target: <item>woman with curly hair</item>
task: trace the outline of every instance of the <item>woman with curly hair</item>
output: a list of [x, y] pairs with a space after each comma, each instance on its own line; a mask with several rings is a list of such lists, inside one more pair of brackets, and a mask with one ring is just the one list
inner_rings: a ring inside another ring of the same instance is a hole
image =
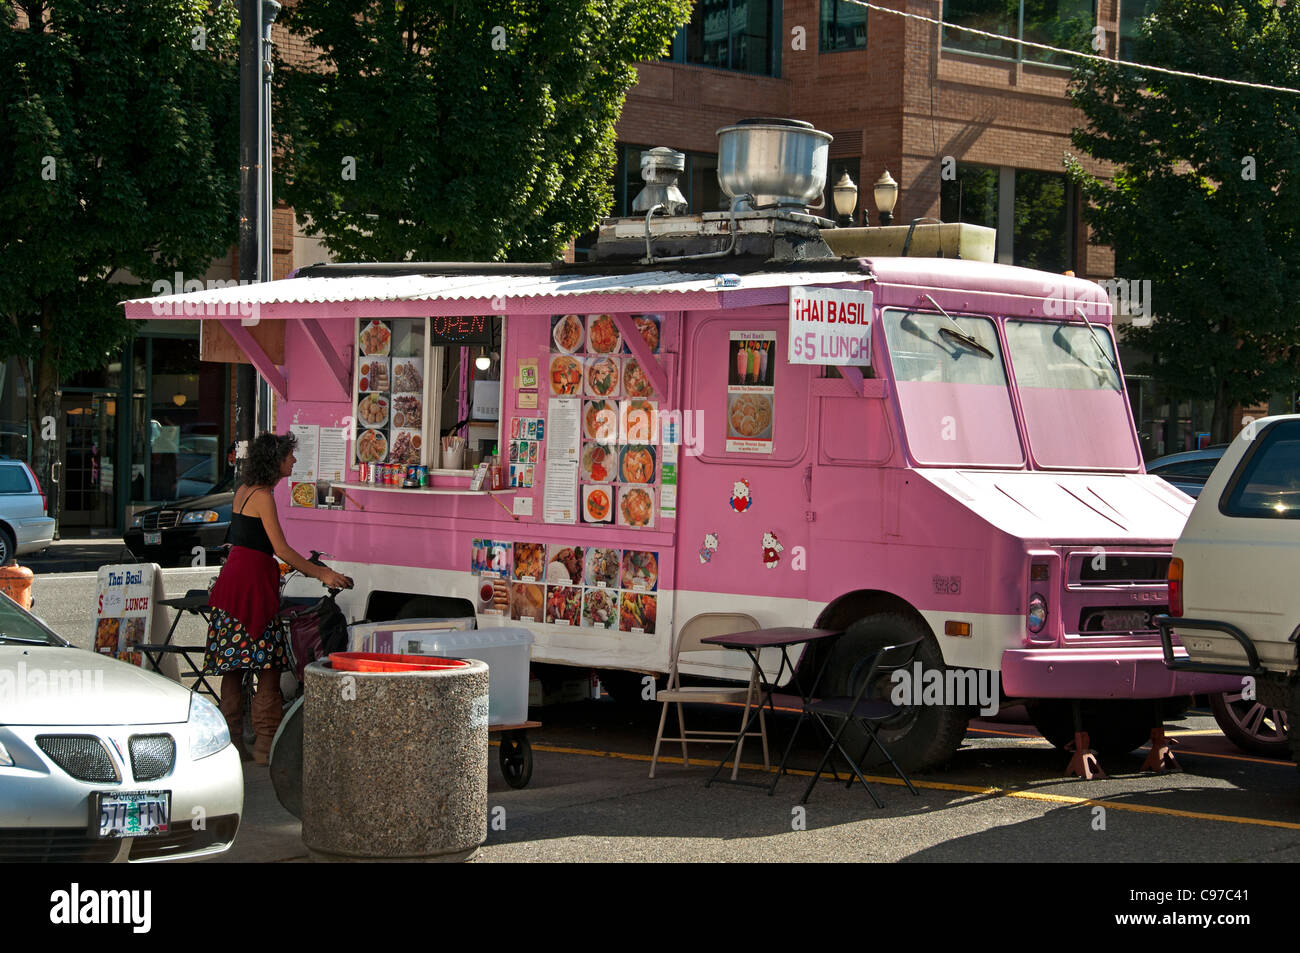
[[253, 440], [240, 485], [236, 490], [229, 533], [230, 553], [209, 595], [209, 630], [203, 670], [205, 674], [222, 674], [221, 708], [229, 727], [232, 741], [247, 759], [242, 743], [242, 682], [246, 670], [258, 671], [258, 685], [251, 712], [256, 738], [252, 758], [259, 764], [267, 764], [272, 740], [281, 718], [283, 701], [279, 685], [280, 671], [289, 667], [287, 634], [277, 616], [280, 600], [280, 573], [276, 555], [302, 574], [318, 579], [329, 588], [348, 588], [351, 580], [331, 569], [311, 563], [288, 545], [280, 526], [272, 491], [275, 485], [290, 473], [295, 462], [296, 437], [266, 433]]

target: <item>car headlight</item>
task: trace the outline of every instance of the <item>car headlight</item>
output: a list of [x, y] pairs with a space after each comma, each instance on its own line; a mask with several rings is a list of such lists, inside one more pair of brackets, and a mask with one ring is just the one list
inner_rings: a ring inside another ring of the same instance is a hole
[[197, 694], [192, 696], [188, 721], [190, 728], [190, 754], [192, 760], [199, 760], [220, 751], [230, 744], [229, 730], [225, 719], [218, 707], [205, 697]]
[[134, 529], [142, 527], [143, 518], [143, 514], [138, 514], [131, 519], [130, 528]]
[[217, 512], [210, 510], [189, 512], [184, 514], [181, 521], [183, 524], [204, 523], [214, 523], [219, 520], [219, 516]]

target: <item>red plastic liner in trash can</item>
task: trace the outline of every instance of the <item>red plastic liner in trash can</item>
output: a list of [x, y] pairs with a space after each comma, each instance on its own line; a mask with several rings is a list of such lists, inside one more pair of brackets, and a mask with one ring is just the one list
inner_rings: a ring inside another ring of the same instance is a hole
[[370, 672], [386, 672], [390, 673], [441, 670], [469, 666], [468, 661], [416, 655], [362, 652], [336, 652], [330, 654], [330, 664], [333, 669], [343, 671]]

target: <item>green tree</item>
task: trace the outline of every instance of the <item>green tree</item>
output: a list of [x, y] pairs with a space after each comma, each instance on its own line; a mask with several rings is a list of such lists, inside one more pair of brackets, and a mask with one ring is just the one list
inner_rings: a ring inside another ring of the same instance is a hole
[[558, 0], [525, 4], [513, 0], [339, 0], [296, 4], [285, 16], [290, 33], [303, 37], [320, 60], [307, 65], [278, 62], [276, 124], [284, 152], [277, 192], [336, 255], [346, 260], [552, 260], [572, 237], [591, 228], [611, 205], [616, 121], [628, 90], [636, 81], [635, 63], [665, 55], [676, 29], [689, 18], [692, 0]]
[[[1171, 76], [1110, 64], [1091, 63], [1075, 70], [1070, 95], [1091, 125], [1072, 134], [1075, 147], [1114, 166], [1111, 182], [1088, 174], [1076, 159], [1067, 159], [1068, 170], [1091, 203], [1084, 212], [1098, 242], [1114, 246], [1120, 278], [1151, 281], [1154, 324], [1129, 330], [1125, 340], [1155, 356], [1151, 371], [1175, 399], [1213, 400], [1212, 434], [1215, 441], [1228, 440], [1238, 429], [1230, 410], [1295, 387], [1300, 359], [1300, 325], [1296, 311], [1300, 283], [1300, 96]], [[1124, 58], [1145, 64], [1263, 84], [1300, 88], [1300, 2], [1280, 7], [1268, 0], [1163, 0], [1144, 23], [1142, 36]]]
[[0, 251], [0, 359], [16, 355], [28, 376], [28, 419], [35, 440], [30, 459], [43, 476], [57, 455], [57, 442], [41, 438], [44, 418], [58, 420], [57, 389], [65, 377], [104, 365], [130, 335], [118, 302], [150, 292], [140, 285], [179, 273], [196, 278], [235, 241], [237, 223], [237, 12], [234, 0], [3, 0], [0, 4]]

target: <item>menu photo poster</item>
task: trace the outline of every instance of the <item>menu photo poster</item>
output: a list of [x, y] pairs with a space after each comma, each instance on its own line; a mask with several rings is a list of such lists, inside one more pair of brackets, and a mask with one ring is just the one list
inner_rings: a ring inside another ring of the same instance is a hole
[[730, 332], [727, 360], [727, 405], [726, 452], [771, 454], [773, 450], [774, 402], [777, 339], [775, 331], [735, 330]]
[[317, 495], [316, 504], [318, 508], [343, 510], [345, 507], [346, 496], [342, 490], [332, 485], [346, 481], [348, 429], [340, 427], [323, 427], [319, 427], [317, 478]]
[[160, 568], [155, 564], [124, 564], [101, 567], [98, 572], [95, 620], [94, 651], [136, 665], [144, 665], [144, 655], [131, 646], [151, 643], [151, 632], [166, 633], [168, 625], [166, 608], [159, 604], [165, 596]]
[[320, 435], [321, 428], [317, 425], [292, 424], [289, 432], [298, 440], [294, 451], [295, 463], [289, 477], [290, 485], [290, 504], [294, 507], [314, 507], [316, 503], [316, 482], [317, 478]]

